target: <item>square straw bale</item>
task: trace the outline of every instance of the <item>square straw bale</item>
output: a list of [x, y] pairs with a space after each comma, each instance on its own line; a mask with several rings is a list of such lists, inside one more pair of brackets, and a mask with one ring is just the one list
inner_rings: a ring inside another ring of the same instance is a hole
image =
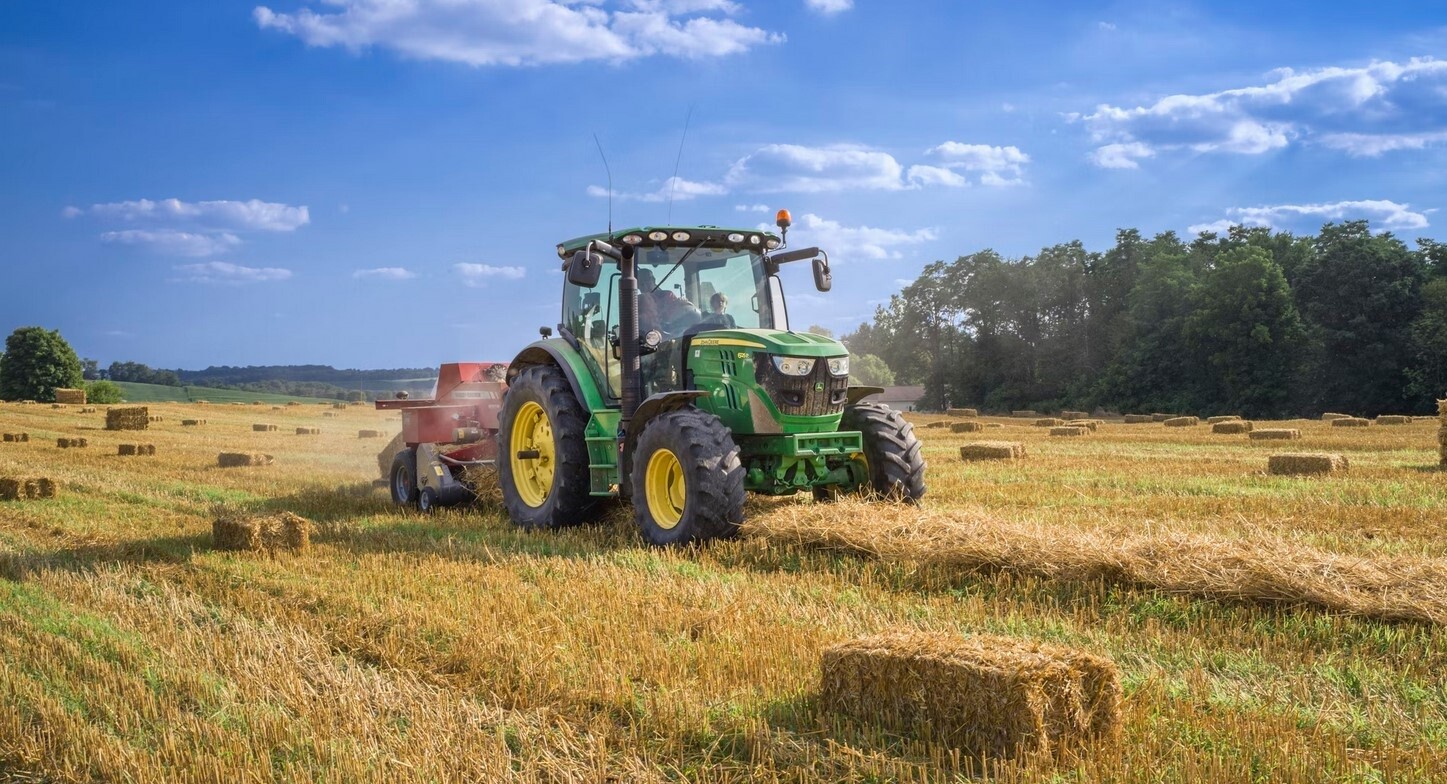
[[1206, 418], [1206, 423], [1214, 425], [1222, 422], [1237, 421], [1242, 419], [1242, 417], [1238, 415], [1220, 415]]
[[1039, 427], [1057, 427], [1065, 425], [1065, 420], [1057, 418], [1041, 418], [1034, 421], [1034, 426]]
[[148, 407], [140, 406], [139, 407], [111, 408], [107, 410], [106, 419], [106, 430], [147, 430], [151, 421]]
[[0, 500], [17, 500], [21, 498], [24, 484], [21, 480], [8, 477], [4, 477], [0, 479]]
[[1035, 418], [1039, 417], [1038, 411], [1030, 410], [1015, 410], [1011, 412], [1011, 417], [1022, 418]]
[[928, 429], [935, 428], [949, 428], [952, 423], [946, 420], [937, 420], [925, 424], [924, 427]]
[[978, 410], [973, 408], [949, 408], [946, 413], [950, 416], [959, 417], [978, 417], [979, 415]]
[[1005, 426], [1001, 423], [997, 422], [985, 422], [984, 427], [988, 429], [991, 428], [1002, 428]]
[[1249, 421], [1239, 420], [1227, 420], [1212, 424], [1212, 433], [1217, 434], [1240, 434], [1253, 432], [1253, 423]]
[[1118, 744], [1121, 730], [1119, 672], [1111, 659], [1076, 650], [1005, 637], [896, 632], [845, 642], [826, 649], [821, 658], [821, 707], [828, 712], [896, 732], [916, 734], [978, 758], [1008, 758], [1039, 753], [1057, 754], [1089, 744]]
[[1321, 414], [1321, 421], [1331, 421], [1339, 419], [1353, 418], [1352, 415], [1348, 414], [1329, 412]]
[[1406, 415], [1379, 415], [1375, 420], [1378, 425], [1407, 425], [1413, 423], [1413, 417]]
[[133, 456], [138, 454], [137, 445], [133, 444], [119, 444], [117, 454], [120, 456]]
[[34, 491], [31, 497], [41, 499], [49, 499], [57, 497], [59, 486], [56, 481], [46, 477], [39, 477], [34, 480]]
[[1270, 456], [1268, 460], [1268, 473], [1276, 475], [1326, 474], [1347, 470], [1348, 460], [1340, 454], [1316, 453], [1284, 453]]
[[1076, 419], [1065, 422], [1065, 426], [1088, 428], [1091, 432], [1095, 432], [1100, 425], [1103, 424], [1103, 420], [1087, 419]]
[[200, 426], [206, 424], [206, 420], [202, 419], [184, 419], [180, 421], [182, 426]]
[[363, 439], [370, 438], [379, 438], [383, 437], [383, 433], [381, 431], [368, 429], [364, 429], [358, 431], [358, 437]]
[[278, 430], [278, 426], [273, 424], [259, 423], [254, 423], [251, 429], [255, 432], [270, 432]]
[[343, 409], [347, 408], [347, 403], [338, 402], [332, 404], [332, 409]]
[[985, 460], [1011, 460], [1025, 457], [1025, 448], [1023, 444], [1014, 442], [992, 441], [981, 441], [963, 445], [960, 449], [961, 459], [966, 461]]
[[1089, 412], [1075, 411], [1060, 411], [1060, 418], [1067, 420], [1082, 420], [1091, 418]]
[[1265, 429], [1254, 429], [1249, 432], [1248, 436], [1250, 440], [1296, 440], [1301, 438], [1301, 433], [1299, 429], [1289, 428], [1269, 428]]
[[223, 468], [232, 467], [267, 466], [273, 463], [274, 459], [271, 455], [260, 453], [219, 453], [218, 458], [218, 465]]
[[1351, 417], [1344, 417], [1331, 420], [1331, 427], [1369, 427], [1371, 423], [1370, 419]]
[[1155, 421], [1153, 415], [1147, 414], [1126, 414], [1123, 418], [1125, 424], [1134, 424], [1151, 423]]
[[51, 406], [52, 409], [64, 409], [68, 407], [64, 404], [56, 403], [52, 403]]
[[289, 512], [282, 512], [269, 515], [253, 516], [224, 511], [217, 514], [213, 521], [213, 543], [218, 549], [259, 551], [268, 552], [285, 549], [303, 552], [309, 549], [312, 524], [309, 520]]
[[85, 414], [90, 413], [96, 413], [98, 408], [91, 406], [85, 406], [79, 409], [79, 413]]
[[1084, 436], [1090, 433], [1090, 428], [1083, 426], [1060, 426], [1050, 428], [1049, 433], [1050, 436], [1060, 436], [1065, 437]]
[[1176, 415], [1163, 413], [1152, 413], [1151, 416], [1153, 422], [1164, 422], [1169, 419], [1176, 418]]
[[295, 429], [297, 435], [319, 435], [321, 432], [321, 428], [317, 427], [298, 427]]
[[979, 432], [984, 430], [984, 423], [973, 421], [966, 421], [960, 422], [949, 423], [950, 430], [955, 433], [970, 432]]
[[56, 404], [68, 404], [85, 405], [87, 401], [86, 397], [86, 393], [84, 389], [67, 388], [56, 388], [54, 391]]
[[1181, 417], [1176, 417], [1164, 420], [1162, 424], [1166, 427], [1193, 427], [1198, 425], [1200, 421], [1196, 416], [1183, 416]]

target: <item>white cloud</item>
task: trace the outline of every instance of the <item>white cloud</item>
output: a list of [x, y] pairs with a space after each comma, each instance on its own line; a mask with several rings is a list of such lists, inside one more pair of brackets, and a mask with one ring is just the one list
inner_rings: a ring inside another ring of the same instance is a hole
[[155, 201], [144, 199], [92, 205], [89, 211], [94, 215], [130, 222], [144, 221], [194, 224], [211, 228], [234, 231], [262, 231], [289, 232], [309, 223], [309, 209], [305, 206], [295, 206], [252, 199], [247, 201], [226, 200], [187, 202], [172, 198]]
[[472, 263], [456, 263], [453, 268], [461, 277], [465, 285], [472, 287], [482, 287], [491, 279], [517, 280], [525, 277], [526, 269], [520, 266], [496, 266]]
[[242, 243], [238, 237], [229, 233], [204, 234], [171, 230], [124, 230], [107, 232], [100, 235], [101, 240], [107, 243], [142, 247], [167, 255], [191, 257], [203, 257], [218, 254], [235, 247]]
[[1330, 67], [1301, 71], [1282, 69], [1272, 72], [1259, 84], [1208, 93], [1168, 95], [1151, 104], [1128, 108], [1102, 104], [1092, 113], [1067, 115], [1068, 120], [1084, 124], [1099, 147], [1092, 158], [1098, 165], [1131, 168], [1146, 154], [1122, 155], [1123, 145], [1143, 145], [1135, 150], [1188, 150], [1206, 153], [1262, 154], [1300, 142], [1313, 143], [1359, 156], [1374, 156], [1397, 150], [1420, 149], [1447, 141], [1447, 61], [1415, 57], [1405, 63], [1377, 62], [1358, 67]]
[[[990, 186], [1023, 185], [1023, 167], [1030, 162], [1030, 157], [1016, 146], [998, 146], [947, 141], [925, 152], [941, 161], [946, 169], [981, 173], [979, 180], [980, 184]], [[948, 182], [943, 184], [964, 184], [964, 178], [960, 176], [960, 183]], [[921, 167], [912, 167], [912, 171]]]
[[836, 14], [851, 9], [853, 5], [853, 0], [805, 0], [805, 4], [810, 10], [828, 15]]
[[288, 280], [293, 275], [289, 269], [275, 268], [255, 268], [217, 261], [196, 264], [182, 265], [173, 268], [182, 275], [180, 282], [219, 284], [239, 284]]
[[401, 267], [379, 267], [381, 268], [361, 269], [354, 271], [352, 278], [357, 279], [377, 279], [397, 281], [412, 279], [417, 277], [416, 273]]
[[[669, 177], [657, 191], [643, 193], [613, 192], [613, 197], [621, 201], [636, 201], [652, 203], [667, 202], [671, 198], [675, 201], [687, 201], [702, 196], [725, 195], [728, 191], [724, 186], [716, 183], [696, 182], [677, 177]], [[589, 195], [597, 197], [607, 197], [610, 192], [605, 188], [590, 184], [586, 190]]]
[[415, 59], [455, 62], [473, 66], [518, 66], [598, 60], [618, 61], [659, 54], [687, 58], [717, 57], [745, 51], [755, 46], [782, 42], [785, 36], [723, 18], [739, 9], [736, 3], [724, 0], [630, 0], [624, 10], [609, 10], [598, 0], [325, 0], [334, 9], [319, 13], [306, 7], [292, 13], [277, 12], [261, 5], [252, 14], [258, 26], [295, 35], [310, 46], [346, 48], [355, 52], [375, 45]]
[[84, 214], [83, 210], [74, 206], [67, 206], [62, 209], [61, 216], [67, 219], [72, 219]]
[[1118, 28], [1116, 24], [1108, 21], [1099, 21], [1097, 24], [1098, 29], [1108, 32], [1116, 31]]
[[724, 180], [727, 185], [757, 192], [824, 192], [856, 189], [899, 190], [904, 188], [901, 165], [887, 153], [856, 145], [839, 145], [812, 147], [790, 144], [771, 144], [763, 147], [735, 162], [726, 174]]
[[913, 185], [919, 186], [940, 185], [952, 187], [963, 187], [969, 184], [967, 179], [948, 168], [925, 165], [911, 165], [907, 172], [906, 179]]
[[911, 231], [863, 226], [851, 227], [807, 212], [795, 220], [792, 232], [795, 245], [817, 245], [829, 253], [831, 260], [872, 259], [880, 260], [903, 258], [898, 246], [914, 245], [938, 239], [935, 229], [925, 228]]
[[1089, 156], [1090, 161], [1101, 168], [1132, 169], [1139, 168], [1138, 159], [1154, 157], [1155, 151], [1145, 144], [1137, 142], [1104, 145], [1091, 152]]
[[1402, 204], [1387, 200], [1357, 200], [1330, 203], [1295, 205], [1291, 204], [1235, 208], [1227, 210], [1228, 217], [1214, 222], [1193, 225], [1187, 228], [1193, 234], [1209, 231], [1224, 235], [1232, 226], [1287, 228], [1307, 220], [1317, 222], [1368, 219], [1380, 230], [1412, 230], [1428, 228], [1429, 224], [1427, 216], [1434, 210], [1412, 211], [1409, 204]]
[[768, 213], [770, 210], [770, 206], [763, 204], [738, 204], [733, 208], [738, 212], [757, 212]]

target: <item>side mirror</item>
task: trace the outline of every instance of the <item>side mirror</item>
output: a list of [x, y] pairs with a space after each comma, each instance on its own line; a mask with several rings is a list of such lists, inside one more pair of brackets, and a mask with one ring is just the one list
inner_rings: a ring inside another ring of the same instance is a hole
[[820, 292], [828, 292], [832, 287], [832, 274], [827, 260], [827, 256], [823, 257], [817, 257], [813, 260], [812, 269], [816, 289]]
[[601, 275], [604, 259], [600, 254], [582, 250], [576, 251], [567, 266], [567, 278], [569, 283], [585, 288], [594, 288], [598, 283]]

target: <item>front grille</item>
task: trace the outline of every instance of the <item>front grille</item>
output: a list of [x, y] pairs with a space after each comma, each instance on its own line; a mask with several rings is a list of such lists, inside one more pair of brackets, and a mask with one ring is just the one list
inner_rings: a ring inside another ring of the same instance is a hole
[[813, 371], [808, 376], [787, 376], [779, 372], [774, 366], [770, 355], [760, 352], [755, 354], [756, 378], [781, 412], [786, 415], [807, 416], [820, 416], [841, 413], [846, 400], [849, 378], [832, 376], [829, 372], [827, 359], [823, 358], [816, 359]]

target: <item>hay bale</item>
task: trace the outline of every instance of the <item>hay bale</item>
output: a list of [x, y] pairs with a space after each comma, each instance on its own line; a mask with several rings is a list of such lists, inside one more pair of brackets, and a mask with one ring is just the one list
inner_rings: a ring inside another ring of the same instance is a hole
[[85, 405], [87, 402], [85, 389], [65, 388], [56, 388], [54, 391], [56, 404], [66, 404]]
[[2, 477], [0, 481], [0, 500], [27, 500], [52, 499], [58, 496], [59, 485], [56, 481], [46, 477], [28, 478], [20, 478]]
[[1349, 414], [1327, 412], [1321, 415], [1321, 421], [1331, 421], [1339, 419], [1354, 418]]
[[1268, 473], [1275, 475], [1298, 475], [1325, 474], [1347, 470], [1348, 460], [1340, 454], [1318, 453], [1283, 453], [1269, 456], [1268, 463]]
[[252, 430], [255, 432], [272, 432], [278, 430], [278, 426], [273, 424], [256, 423], [252, 425]]
[[1348, 417], [1344, 417], [1331, 420], [1331, 427], [1369, 427], [1372, 421], [1364, 418]]
[[133, 456], [137, 454], [137, 446], [133, 444], [118, 444], [118, 456]]
[[52, 403], [51, 406], [52, 409], [64, 409], [68, 407], [64, 404], [56, 403]]
[[1125, 424], [1134, 424], [1151, 423], [1155, 421], [1153, 415], [1147, 414], [1126, 414], [1123, 418]]
[[1040, 416], [1035, 410], [1015, 410], [1011, 412], [1012, 417], [1021, 418], [1036, 418]]
[[139, 407], [117, 408], [111, 408], [107, 410], [106, 419], [106, 429], [115, 431], [124, 430], [147, 430], [151, 421], [148, 407], [140, 406]]
[[84, 438], [57, 438], [57, 447], [62, 449], [73, 448], [83, 448], [88, 446], [88, 440]]
[[845, 642], [826, 649], [822, 654], [820, 704], [825, 711], [895, 732], [912, 733], [980, 759], [1067, 752], [1090, 743], [1117, 744], [1121, 733], [1119, 672], [1111, 659], [1072, 649], [1005, 637], [895, 632]]
[[319, 435], [321, 432], [321, 428], [317, 427], [297, 427], [295, 431], [297, 435]]
[[18, 500], [22, 498], [24, 484], [22, 480], [6, 477], [0, 477], [0, 500]]
[[342, 402], [332, 403], [332, 409], [343, 409], [347, 408], [347, 404]]
[[1240, 434], [1252, 432], [1253, 426], [1252, 422], [1240, 420], [1227, 420], [1212, 424], [1212, 434]]
[[1067, 420], [1083, 420], [1091, 418], [1089, 412], [1077, 411], [1061, 411], [1060, 418]]
[[1277, 428], [1271, 428], [1267, 429], [1254, 429], [1249, 432], [1248, 436], [1250, 440], [1296, 440], [1301, 438], [1301, 433], [1299, 429]]
[[97, 408], [93, 406], [85, 406], [79, 409], [79, 413], [86, 414], [93, 413], [97, 413]]
[[270, 454], [256, 453], [219, 453], [218, 458], [218, 465], [223, 468], [232, 467], [266, 466], [274, 463], [274, 458]]
[[1103, 421], [1091, 419], [1077, 419], [1065, 422], [1065, 426], [1078, 427], [1083, 427], [1087, 428], [1092, 432], [1096, 431]]
[[156, 452], [155, 446], [151, 444], [120, 444], [118, 447], [118, 456], [154, 456]]
[[1151, 413], [1152, 421], [1157, 423], [1164, 422], [1169, 419], [1176, 418], [1176, 415], [1172, 414], [1158, 413]]
[[960, 446], [960, 458], [965, 461], [986, 460], [1011, 460], [1025, 457], [1025, 448], [1023, 444], [1014, 442], [990, 441], [980, 441]]
[[326, 411], [322, 412], [322, 416], [326, 418], [334, 418], [339, 415], [332, 411]]
[[4, 442], [14, 442], [12, 443], [28, 442], [29, 438], [28, 433], [4, 433], [2, 437]]
[[1181, 417], [1175, 417], [1164, 420], [1163, 425], [1166, 427], [1193, 427], [1199, 425], [1200, 421], [1196, 416], [1183, 416]]
[[1033, 423], [1035, 427], [1058, 427], [1065, 424], [1065, 420], [1057, 418], [1040, 418]]
[[1088, 435], [1091, 431], [1090, 428], [1082, 426], [1059, 426], [1050, 428], [1049, 433], [1050, 436], [1063, 436], [1068, 437]]
[[384, 435], [381, 431], [368, 429], [364, 429], [358, 431], [358, 437], [363, 439], [372, 438], [380, 438]]
[[1238, 415], [1221, 415], [1206, 418], [1206, 422], [1213, 425], [1224, 422], [1237, 421], [1241, 420], [1243, 418]]
[[949, 423], [950, 430], [955, 433], [974, 432], [979, 432], [984, 430], [983, 423], [972, 421]]
[[307, 519], [289, 512], [282, 512], [270, 515], [250, 516], [227, 512], [221, 512], [213, 519], [213, 543], [218, 549], [269, 552], [286, 549], [302, 552], [309, 550], [312, 523]]
[[946, 420], [936, 420], [923, 425], [926, 429], [945, 428], [949, 428], [952, 423]]
[[1005, 426], [1001, 423], [997, 422], [984, 422], [984, 427], [988, 429], [995, 428], [1002, 428]]
[[978, 410], [973, 408], [951, 408], [946, 411], [947, 415], [955, 417], [978, 417], [979, 415]]
[[200, 426], [206, 424], [207, 420], [203, 419], [184, 419], [180, 421], [182, 426]]
[[1379, 415], [1376, 419], [1377, 425], [1405, 425], [1412, 424], [1413, 420], [1413, 416], [1403, 415]]
[[382, 479], [390, 479], [392, 464], [396, 454], [407, 447], [402, 433], [398, 433], [377, 453], [377, 463], [379, 475]]
[[285, 404], [289, 407], [293, 407], [300, 406], [302, 403], [296, 401], [289, 401]]

